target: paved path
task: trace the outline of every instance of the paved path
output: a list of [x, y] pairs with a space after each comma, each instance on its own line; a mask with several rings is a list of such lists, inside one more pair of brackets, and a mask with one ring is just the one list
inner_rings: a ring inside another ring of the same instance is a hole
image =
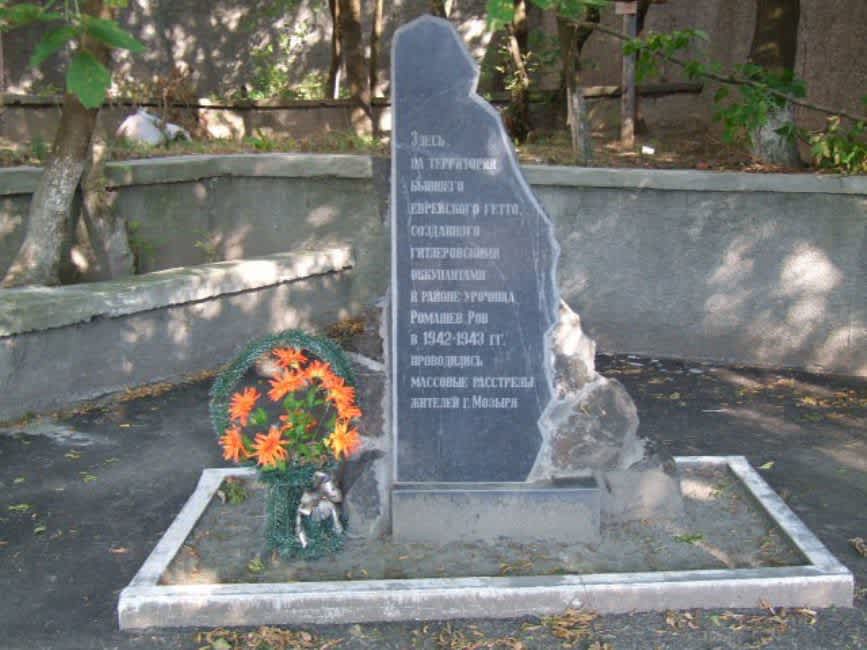
[[[207, 383], [197, 383], [113, 404], [102, 410], [0, 430], [0, 648], [201, 648], [254, 647], [263, 637], [245, 640], [246, 630], [195, 638], [204, 631], [188, 630], [131, 634], [118, 632], [115, 615], [118, 596], [194, 488], [202, 467], [223, 465], [206, 416]], [[736, 613], [750, 618], [735, 618], [724, 612], [657, 613], [601, 617], [585, 627], [563, 619], [559, 628], [576, 647], [613, 648], [867, 648], [867, 558], [860, 557], [846, 540], [858, 536], [867, 538], [867, 383], [855, 379], [696, 365], [625, 357], [599, 357], [600, 370], [623, 381], [637, 402], [643, 428], [666, 440], [674, 454], [743, 454], [754, 464], [804, 521], [856, 576], [856, 608], [821, 611], [815, 617], [794, 611], [772, 617], [758, 610]], [[519, 620], [353, 626], [270, 632], [273, 647], [316, 647], [341, 638], [340, 648], [557, 648], [564, 642], [536, 619]]]

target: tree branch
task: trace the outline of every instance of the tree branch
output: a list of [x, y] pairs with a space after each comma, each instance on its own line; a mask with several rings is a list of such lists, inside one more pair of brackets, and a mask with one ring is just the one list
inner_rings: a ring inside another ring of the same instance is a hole
[[[863, 115], [849, 112], [819, 104], [795, 97], [783, 92], [746, 78], [738, 77], [733, 74], [721, 74], [708, 71], [701, 71], [700, 76], [730, 85], [750, 86], [764, 91], [781, 98], [794, 105], [831, 115], [843, 116], [857, 122], [867, 122], [867, 115]], [[631, 40], [628, 35], [600, 24], [586, 22], [564, 17], [568, 21], [582, 27], [592, 27], [596, 30], [620, 40], [626, 42]], [[654, 55], [681, 67], [686, 68], [689, 62], [674, 56], [668, 55], [661, 52], [655, 52]]]

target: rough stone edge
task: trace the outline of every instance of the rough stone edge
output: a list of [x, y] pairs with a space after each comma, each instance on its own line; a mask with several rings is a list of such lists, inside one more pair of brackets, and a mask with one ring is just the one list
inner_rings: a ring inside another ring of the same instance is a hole
[[0, 338], [87, 322], [98, 317], [119, 317], [169, 306], [208, 299], [227, 294], [258, 289], [327, 273], [345, 270], [355, 266], [351, 247], [345, 246], [313, 251], [284, 253], [258, 258], [222, 262], [164, 270], [120, 280], [56, 287], [26, 287], [0, 291]]
[[359, 622], [469, 618], [501, 618], [558, 613], [571, 606], [606, 613], [671, 609], [755, 607], [763, 599], [777, 606], [852, 607], [855, 583], [851, 572], [841, 564], [772, 490], [741, 455], [717, 457], [676, 457], [678, 465], [694, 467], [704, 465], [727, 466], [804, 555], [811, 564], [775, 568], [492, 578], [487, 577], [306, 583], [158, 586], [158, 580], [198, 520], [224, 477], [254, 474], [251, 468], [205, 469], [196, 490], [130, 584], [121, 592], [117, 607], [120, 629], [197, 626]]
[[668, 170], [625, 169], [527, 165], [524, 169], [528, 181], [535, 186], [597, 187], [619, 189], [644, 189], [690, 191], [807, 193], [817, 193], [867, 195], [867, 176], [853, 176], [805, 174], [755, 174], [739, 172], [717, 172], [682, 169]]

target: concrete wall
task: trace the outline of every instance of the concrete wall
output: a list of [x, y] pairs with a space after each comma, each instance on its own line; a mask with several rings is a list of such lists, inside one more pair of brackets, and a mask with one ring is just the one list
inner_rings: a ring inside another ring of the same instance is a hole
[[[867, 377], [867, 178], [859, 177], [537, 167], [526, 167], [528, 178], [555, 221], [562, 250], [559, 277], [562, 292], [600, 344], [600, 350], [774, 366], [790, 366]], [[346, 308], [358, 311], [386, 292], [389, 253], [386, 228], [387, 164], [364, 157], [272, 154], [192, 157], [111, 164], [109, 171], [115, 210], [138, 225], [135, 235], [149, 270], [207, 262], [207, 252], [226, 260], [349, 245], [355, 250], [356, 266], [347, 281]], [[20, 211], [39, 171], [0, 170], [0, 200], [9, 209], [0, 216], [0, 251], [15, 251], [12, 242], [22, 234]], [[0, 269], [9, 264], [9, 256], [0, 258]]]
[[227, 262], [141, 276], [125, 280], [56, 288], [26, 288], [0, 291], [0, 421], [46, 411], [128, 388], [159, 381], [176, 381], [203, 370], [214, 369], [229, 361], [247, 342], [271, 332], [292, 328], [315, 330], [349, 315], [351, 253], [348, 247], [314, 252], [273, 256], [255, 261]]
[[[335, 155], [244, 154], [223, 156], [193, 156], [113, 163], [107, 168], [110, 207], [127, 220], [141, 273], [183, 266], [254, 257], [289, 251], [307, 251], [352, 245], [358, 265], [352, 276], [348, 307], [358, 311], [384, 293], [387, 273], [388, 246], [385, 231], [387, 193], [384, 163], [377, 163], [368, 157]], [[0, 169], [0, 275], [6, 272], [24, 236], [27, 205], [40, 171], [36, 168]]]
[[804, 175], [760, 175], [685, 171], [595, 170], [536, 168], [528, 172], [529, 179], [557, 225], [557, 234], [562, 248], [559, 276], [562, 295], [582, 317], [588, 330], [603, 350], [773, 366], [791, 366], [867, 376], [867, 177], [838, 178]]

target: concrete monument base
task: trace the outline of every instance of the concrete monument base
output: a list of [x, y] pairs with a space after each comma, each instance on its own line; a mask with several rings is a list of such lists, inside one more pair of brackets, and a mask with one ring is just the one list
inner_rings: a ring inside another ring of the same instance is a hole
[[593, 478], [564, 481], [529, 483], [395, 483], [392, 492], [392, 538], [398, 542], [422, 542], [442, 544], [472, 540], [494, 541], [501, 537], [519, 541], [547, 540], [568, 543], [598, 544], [600, 537], [600, 489]]
[[603, 613], [676, 609], [757, 607], [762, 601], [774, 607], [852, 607], [854, 584], [852, 573], [836, 559], [742, 457], [676, 457], [678, 468], [727, 467], [803, 557], [801, 566], [578, 575], [549, 575], [518, 577], [487, 577], [240, 584], [161, 585], [160, 580], [226, 476], [254, 476], [255, 469], [205, 469], [198, 487], [130, 584], [121, 592], [118, 607], [120, 629], [205, 626], [247, 626], [267, 624], [326, 624], [382, 621], [493, 618], [557, 614], [568, 608], [581, 608]]

